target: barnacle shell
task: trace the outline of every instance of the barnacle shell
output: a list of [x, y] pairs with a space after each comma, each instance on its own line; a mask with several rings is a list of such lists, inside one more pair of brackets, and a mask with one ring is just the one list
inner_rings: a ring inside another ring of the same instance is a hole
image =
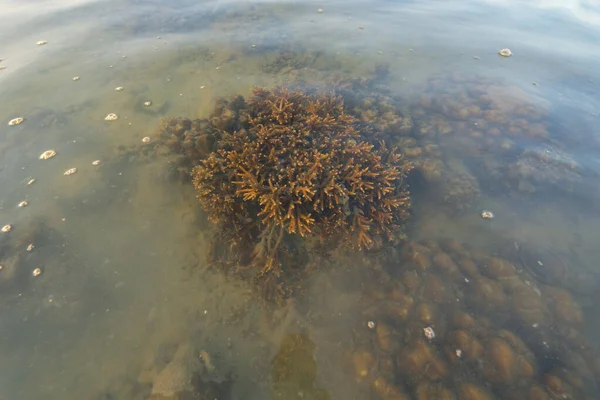
[[25, 119], [21, 117], [17, 117], [9, 121], [8, 124], [10, 126], [15, 126], [21, 124], [24, 120]]
[[40, 155], [39, 159], [44, 160], [50, 159], [56, 155], [56, 151], [52, 150], [46, 150]]

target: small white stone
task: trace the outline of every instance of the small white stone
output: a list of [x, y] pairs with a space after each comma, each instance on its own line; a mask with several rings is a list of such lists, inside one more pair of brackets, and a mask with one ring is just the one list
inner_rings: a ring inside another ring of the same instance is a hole
[[462, 355], [462, 350], [460, 349], [456, 349], [455, 352], [456, 356], [460, 358]]
[[512, 56], [512, 53], [510, 49], [506, 48], [499, 50], [498, 54], [504, 57], [508, 57]]
[[435, 333], [432, 327], [427, 327], [423, 329], [424, 334], [427, 339], [432, 340], [435, 338]]
[[27, 185], [33, 185], [31, 184], [35, 183], [36, 179], [32, 178], [27, 182]]
[[494, 213], [488, 210], [484, 210], [483, 212], [482, 210], [481, 217], [484, 219], [493, 219], [494, 217]]
[[72, 80], [75, 81], [77, 81], [81, 78], [78, 76], [74, 76]]
[[77, 172], [77, 168], [71, 168], [67, 170], [66, 170], [63, 175], [68, 176], [73, 174]]
[[200, 86], [200, 89], [203, 89], [207, 86], [202, 85], [204, 86]]
[[1, 232], [2, 232], [6, 233], [11, 231], [12, 230], [12, 226], [9, 224], [6, 225], [1, 228]]
[[144, 143], [149, 143], [151, 140], [152, 139], [148, 136], [147, 136], [143, 138], [142, 141]]
[[152, 102], [150, 101], [146, 101], [145, 103], [144, 101], [144, 106], [147, 107], [151, 106], [152, 104]]
[[109, 113], [105, 118], [106, 121], [114, 121], [118, 119], [118, 116], [114, 113]]
[[373, 329], [377, 326], [376, 325], [374, 321], [369, 321], [368, 320], [367, 325], [369, 329]]
[[92, 162], [93, 167], [94, 166], [98, 166], [99, 165], [101, 161], [100, 160], [96, 160]]
[[47, 41], [43, 40], [41, 40], [35, 43], [38, 45], [43, 45], [47, 44]]
[[18, 207], [22, 208], [28, 206], [28, 202], [26, 201], [20, 201], [22, 202], [18, 203]]
[[21, 124], [24, 120], [25, 119], [21, 117], [17, 117], [9, 121], [8, 124], [10, 126], [15, 126]]
[[[42, 153], [39, 157], [39, 159], [44, 160], [50, 159], [56, 155], [56, 151], [52, 150], [46, 150], [46, 151]], [[33, 183], [32, 181], [31, 183]]]
[[319, 13], [323, 13], [323, 9], [318, 9], [317, 12]]
[[118, 87], [116, 87], [115, 90], [116, 91], [120, 92], [124, 90], [124, 87], [120, 86]]

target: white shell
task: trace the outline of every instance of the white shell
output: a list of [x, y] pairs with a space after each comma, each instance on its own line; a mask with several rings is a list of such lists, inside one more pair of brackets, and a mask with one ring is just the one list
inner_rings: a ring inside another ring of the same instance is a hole
[[8, 124], [10, 126], [15, 126], [20, 124], [25, 120], [21, 117], [17, 117], [9, 121]]
[[[46, 150], [46, 151], [42, 153], [39, 157], [39, 159], [44, 160], [50, 159], [56, 155], [56, 152], [53, 150]], [[31, 183], [33, 183], [32, 181]]]
[[423, 329], [425, 337], [427, 337], [427, 339], [432, 340], [435, 338], [435, 333], [432, 327], [427, 327]]
[[124, 87], [120, 86], [118, 87], [117, 88], [116, 86], [115, 91], [119, 91], [119, 92], [124, 90]]
[[64, 173], [65, 176], [68, 176], [73, 174], [77, 172], [77, 168], [71, 168], [67, 170]]
[[75, 81], [77, 81], [81, 78], [78, 76], [74, 76], [72, 80]]
[[481, 217], [484, 219], [492, 219], [494, 218], [494, 214], [491, 211], [485, 210], [483, 212], [482, 210]]
[[5, 232], [3, 233], [10, 232], [12, 230], [12, 226], [8, 224], [6, 225], [1, 228], [1, 232]]
[[151, 138], [147, 136], [143, 138], [142, 141], [144, 143], [149, 143], [151, 140]]
[[144, 106], [147, 107], [151, 106], [152, 104], [152, 102], [150, 101], [146, 101], [145, 103], [144, 101]]
[[118, 117], [115, 113], [112, 113], [108, 114], [105, 118], [106, 121], [114, 121], [118, 119]]
[[512, 54], [511, 50], [507, 48], [503, 49], [502, 49], [497, 53], [500, 55], [504, 57], [510, 57]]
[[47, 41], [43, 40], [41, 40], [35, 43], [38, 45], [43, 45], [47, 44]]
[[35, 178], [31, 178], [27, 183], [27, 185], [33, 185], [31, 184], [35, 183], [36, 179]]
[[39, 268], [37, 268], [33, 270], [32, 275], [35, 277], [39, 276], [41, 273], [41, 269]]
[[100, 160], [96, 160], [92, 162], [93, 167], [94, 166], [98, 166], [99, 165], [101, 161]]
[[31, 252], [34, 248], [35, 246], [33, 244], [29, 244], [26, 249], [26, 251]]
[[18, 203], [18, 207], [20, 207], [20, 208], [28, 206], [28, 202], [26, 201], [20, 201], [22, 202]]

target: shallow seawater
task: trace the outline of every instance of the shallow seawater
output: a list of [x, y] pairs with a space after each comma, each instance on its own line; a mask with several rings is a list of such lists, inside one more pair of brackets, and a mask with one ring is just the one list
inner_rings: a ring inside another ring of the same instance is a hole
[[[598, 266], [600, 155], [600, 6], [594, 1], [549, 2], [461, 1], [289, 2], [93, 0], [0, 1], [0, 144], [0, 226], [12, 226], [0, 239], [0, 399], [157, 399], [161, 398], [234, 399], [594, 399], [600, 388], [600, 325], [596, 307], [600, 277]], [[315, 90], [352, 78], [367, 80], [374, 94], [359, 105], [360, 116], [416, 166], [410, 178], [413, 208], [402, 239], [369, 253], [340, 248], [320, 260], [293, 298], [278, 304], [264, 304], [247, 275], [215, 268], [208, 261], [214, 229], [198, 202], [193, 184], [173, 176], [172, 154], [151, 151], [141, 138], [155, 136], [162, 117], [208, 118], [220, 97], [249, 96], [254, 87], [299, 86]], [[390, 121], [398, 115], [411, 129], [396, 129]], [[38, 156], [51, 148], [58, 154], [45, 161]], [[497, 55], [501, 48], [511, 48], [511, 58]], [[431, 341], [423, 333], [428, 326], [436, 333]], [[480, 217], [484, 209], [493, 212], [493, 220]], [[9, 126], [9, 120], [24, 117], [22, 124]], [[104, 120], [110, 112], [119, 115], [116, 121]]]

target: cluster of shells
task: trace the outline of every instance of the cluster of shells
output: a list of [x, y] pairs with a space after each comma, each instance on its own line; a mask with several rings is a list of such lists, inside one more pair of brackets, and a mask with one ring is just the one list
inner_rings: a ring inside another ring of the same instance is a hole
[[[34, 243], [40, 238], [43, 231], [43, 226], [36, 221], [18, 230], [11, 225], [6, 225], [1, 228], [3, 234], [0, 238], [0, 288], [5, 296], [8, 298], [19, 293], [24, 287], [19, 285], [30, 283], [26, 276], [39, 277], [43, 271], [40, 266], [40, 255], [33, 252], [36, 247]], [[28, 205], [27, 201], [23, 201], [17, 205], [22, 208]]]
[[581, 307], [570, 292], [561, 287], [544, 285], [506, 259], [468, 249], [459, 242], [453, 240], [440, 243], [429, 241], [424, 243], [406, 242], [401, 249], [402, 258], [398, 276], [367, 288], [364, 295], [366, 307], [357, 331], [356, 348], [351, 357], [357, 383], [385, 400], [418, 399], [449, 399], [472, 400], [503, 399], [541, 400], [546, 399], [593, 399], [600, 376], [600, 358], [593, 347], [583, 335], [584, 319]]

